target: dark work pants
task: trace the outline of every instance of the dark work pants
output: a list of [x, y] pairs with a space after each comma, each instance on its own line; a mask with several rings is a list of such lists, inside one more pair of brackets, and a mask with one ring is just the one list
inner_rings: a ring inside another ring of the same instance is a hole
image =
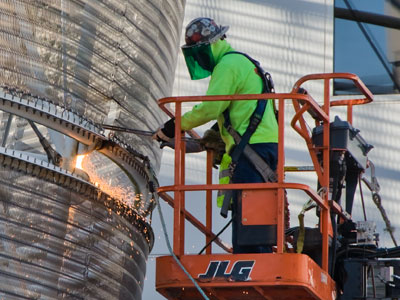
[[[272, 252], [271, 247], [266, 245], [243, 246], [237, 244], [238, 226], [241, 221], [239, 218], [237, 213], [238, 209], [238, 194], [241, 192], [235, 191], [233, 193], [232, 218], [233, 218], [232, 225], [232, 235], [233, 253], [265, 253]], [[242, 154], [235, 169], [232, 179], [232, 183], [257, 183], [264, 182], [263, 178], [257, 171], [250, 161]], [[271, 168], [275, 172], [277, 164], [278, 148], [278, 143], [261, 143], [250, 145], [265, 161]]]

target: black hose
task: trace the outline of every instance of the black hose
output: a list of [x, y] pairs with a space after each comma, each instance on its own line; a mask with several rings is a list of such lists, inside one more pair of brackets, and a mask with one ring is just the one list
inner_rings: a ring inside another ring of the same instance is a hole
[[219, 237], [219, 235], [223, 233], [232, 222], [233, 218], [231, 218], [229, 222], [215, 235], [213, 239], [208, 242], [201, 250], [198, 254], [199, 255], [201, 255], [208, 246]]

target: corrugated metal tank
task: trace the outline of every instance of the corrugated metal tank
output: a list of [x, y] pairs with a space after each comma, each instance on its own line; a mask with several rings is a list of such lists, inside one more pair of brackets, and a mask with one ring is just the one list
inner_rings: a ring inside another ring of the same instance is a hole
[[[161, 154], [158, 144], [148, 138], [130, 134], [112, 133], [101, 129], [101, 123], [145, 130], [153, 130], [164, 120], [156, 100], [171, 94], [184, 11], [185, 0], [2, 0], [0, 4], [0, 164], [0, 299], [141, 299], [147, 257], [153, 245], [154, 239], [148, 216], [153, 207], [152, 186], [156, 181], [153, 175], [158, 172]], [[77, 154], [86, 154], [81, 172], [76, 166]], [[61, 155], [63, 160], [58, 164], [49, 154], [49, 149]], [[74, 139], [79, 133], [86, 135], [87, 142]]]
[[15, 170], [1, 168], [0, 176], [0, 299], [141, 299], [143, 282], [145, 275], [147, 257], [152, 246], [153, 239], [151, 227], [141, 219], [125, 218], [112, 209], [106, 209], [104, 202], [113, 201], [105, 195], [99, 197], [95, 190], [82, 193]]

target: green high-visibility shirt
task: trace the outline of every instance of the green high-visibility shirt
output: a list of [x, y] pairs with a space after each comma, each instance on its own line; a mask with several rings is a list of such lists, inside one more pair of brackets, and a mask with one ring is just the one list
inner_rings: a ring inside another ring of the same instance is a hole
[[[227, 52], [234, 51], [230, 45], [224, 39], [212, 44], [212, 50], [216, 63], [217, 63], [212, 73], [206, 95], [226, 95], [249, 94], [257, 94], [262, 92], [263, 83], [261, 77], [257, 74], [257, 70], [253, 63], [243, 55], [239, 54], [231, 54], [223, 55]], [[181, 127], [184, 130], [188, 130], [204, 124], [212, 120], [217, 120], [220, 130], [221, 136], [226, 145], [226, 152], [228, 153], [234, 144], [234, 140], [223, 126], [224, 122], [223, 112], [227, 107], [229, 110], [231, 123], [234, 129], [242, 135], [243, 135], [249, 124], [249, 120], [257, 105], [257, 100], [244, 100], [242, 101], [213, 101], [203, 102], [193, 107], [192, 110], [186, 113], [182, 116]], [[250, 139], [249, 144], [262, 143], [278, 143], [278, 127], [274, 112], [272, 101], [268, 101], [262, 120]]]

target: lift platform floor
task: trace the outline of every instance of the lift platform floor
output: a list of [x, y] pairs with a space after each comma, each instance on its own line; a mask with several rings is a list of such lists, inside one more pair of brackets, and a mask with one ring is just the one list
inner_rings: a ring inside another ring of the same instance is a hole
[[[192, 255], [182, 255], [180, 260], [190, 274], [199, 284], [209, 299], [225, 300], [223, 299], [236, 300], [249, 299], [256, 300], [294, 300], [317, 299], [332, 300], [336, 299], [336, 292], [335, 283], [328, 274], [324, 271], [310, 258], [304, 254], [288, 253], [279, 254], [271, 253], [269, 254], [232, 254]], [[191, 281], [171, 256], [157, 257], [156, 290], [168, 299], [179, 299], [202, 300], [203, 298]]]

